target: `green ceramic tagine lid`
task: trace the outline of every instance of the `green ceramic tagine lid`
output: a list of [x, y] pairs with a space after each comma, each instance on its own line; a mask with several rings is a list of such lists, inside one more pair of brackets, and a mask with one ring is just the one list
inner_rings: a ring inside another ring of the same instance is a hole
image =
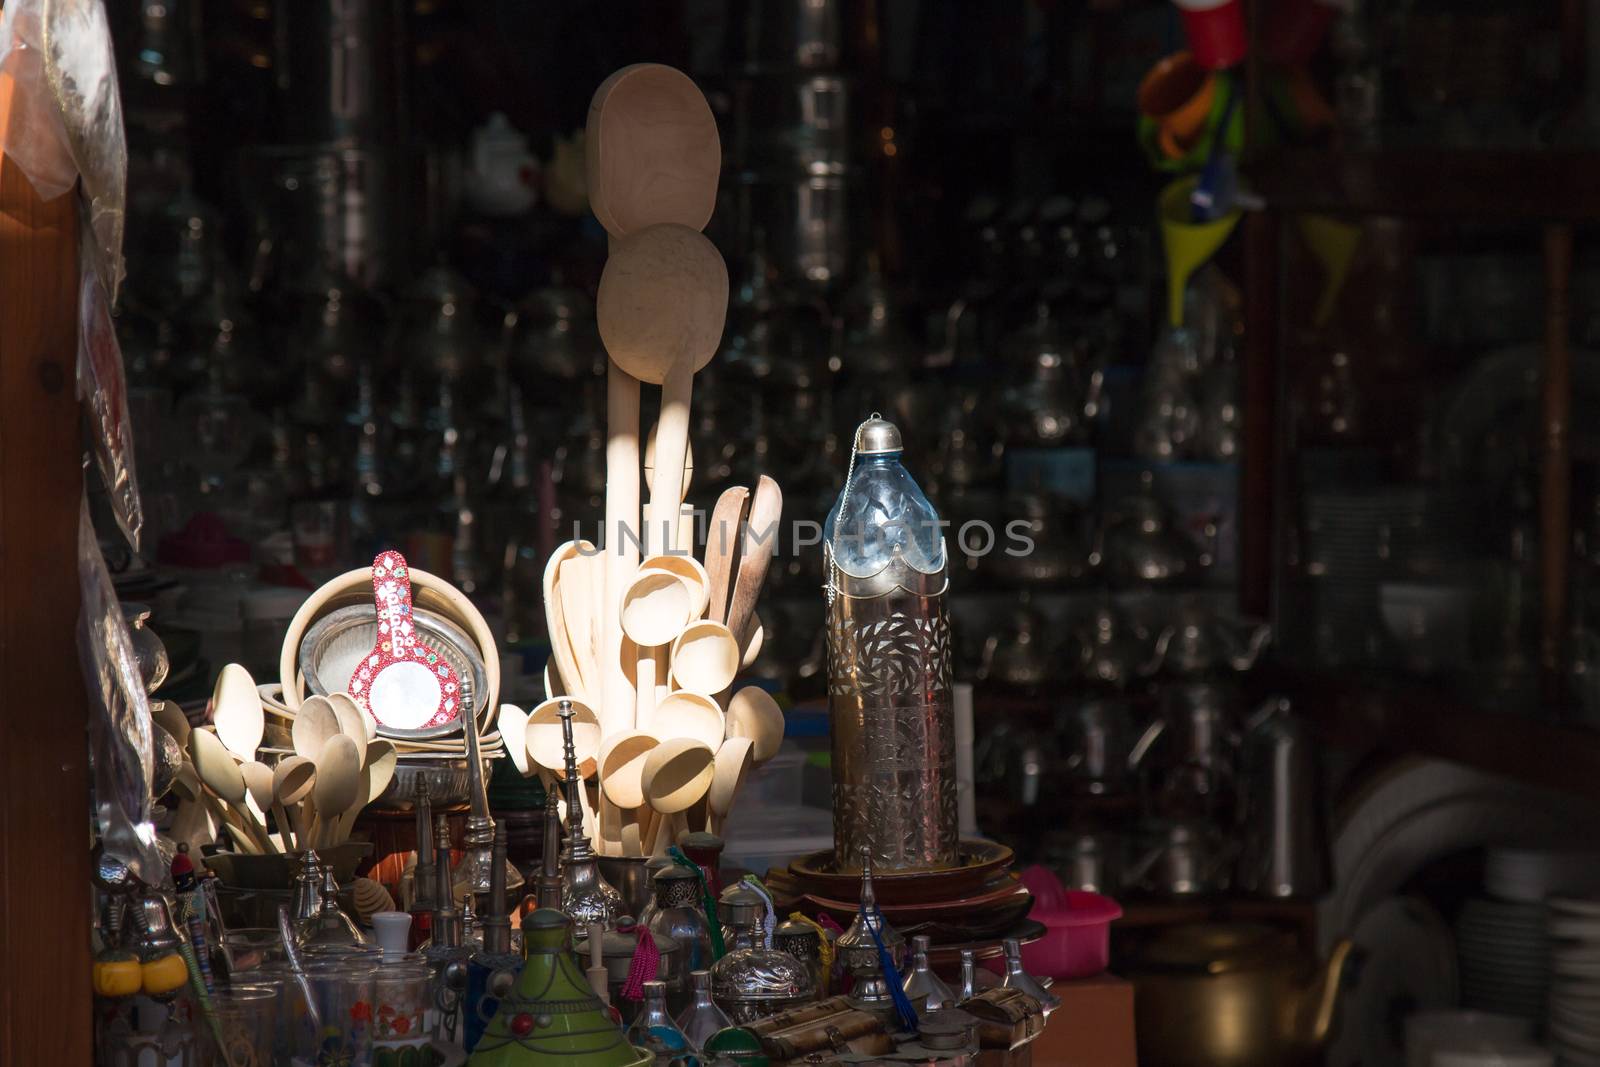
[[528, 1067], [556, 1063], [598, 1067], [648, 1067], [652, 1054], [631, 1046], [587, 983], [567, 945], [568, 923], [564, 913], [541, 907], [528, 915], [522, 925], [527, 960], [512, 991], [501, 1000], [495, 1015], [468, 1061], [471, 1067]]
[[754, 1067], [768, 1067], [770, 1061], [758, 1036], [745, 1028], [731, 1027], [719, 1031], [707, 1040], [704, 1050], [706, 1054], [725, 1057], [739, 1064]]

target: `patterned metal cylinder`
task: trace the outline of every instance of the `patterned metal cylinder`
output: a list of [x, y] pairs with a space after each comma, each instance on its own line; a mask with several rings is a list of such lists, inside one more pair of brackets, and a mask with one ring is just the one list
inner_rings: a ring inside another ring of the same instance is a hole
[[869, 578], [855, 577], [839, 568], [825, 545], [829, 579], [827, 629], [832, 757], [835, 858], [840, 870], [856, 870], [864, 848], [879, 872], [953, 867], [958, 861], [958, 826], [951, 687], [951, 638], [945, 604], [947, 567], [928, 575], [897, 560]]

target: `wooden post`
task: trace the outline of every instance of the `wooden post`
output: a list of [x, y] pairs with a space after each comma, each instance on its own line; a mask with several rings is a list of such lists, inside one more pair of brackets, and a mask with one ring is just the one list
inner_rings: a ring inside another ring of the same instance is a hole
[[86, 692], [76, 653], [75, 631], [79, 602], [76, 549], [82, 481], [79, 403], [75, 392], [78, 218], [75, 194], [42, 203], [14, 161], [0, 158], [0, 674], [6, 688], [0, 698], [0, 1064], [88, 1066], [92, 1060], [90, 821]]
[[1542, 439], [1540, 513], [1540, 553], [1542, 606], [1540, 638], [1541, 693], [1546, 706], [1565, 704], [1567, 695], [1563, 649], [1568, 625], [1568, 565], [1571, 552], [1571, 465], [1570, 442], [1571, 396], [1571, 355], [1568, 341], [1570, 280], [1573, 250], [1572, 226], [1551, 224], [1545, 228], [1546, 323], [1541, 402]]
[[1248, 214], [1244, 221], [1245, 261], [1245, 321], [1242, 393], [1243, 444], [1238, 489], [1238, 557], [1240, 610], [1245, 614], [1274, 621], [1276, 531], [1282, 514], [1277, 492], [1282, 441], [1278, 348], [1279, 342], [1279, 215], [1274, 210]]

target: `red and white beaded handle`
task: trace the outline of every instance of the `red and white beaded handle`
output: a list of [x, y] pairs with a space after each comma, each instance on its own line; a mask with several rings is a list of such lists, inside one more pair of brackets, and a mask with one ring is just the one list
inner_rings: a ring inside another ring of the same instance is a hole
[[350, 696], [383, 727], [399, 730], [429, 729], [458, 720], [461, 708], [461, 681], [445, 659], [418, 642], [413, 618], [412, 593], [407, 563], [401, 553], [391, 550], [380, 553], [372, 565], [372, 580], [379, 627], [372, 651], [362, 660], [350, 682]]

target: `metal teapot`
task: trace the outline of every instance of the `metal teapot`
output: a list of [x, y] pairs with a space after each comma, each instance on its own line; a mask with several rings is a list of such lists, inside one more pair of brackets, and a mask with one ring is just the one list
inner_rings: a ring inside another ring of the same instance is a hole
[[1173, 521], [1165, 507], [1150, 491], [1148, 473], [1145, 491], [1123, 498], [1108, 517], [1094, 561], [1102, 564], [1112, 586], [1160, 586], [1193, 583], [1211, 560]]
[[1182, 808], [1197, 801], [1208, 813], [1216, 814], [1232, 804], [1235, 778], [1235, 757], [1241, 737], [1230, 691], [1221, 686], [1200, 681], [1169, 684], [1162, 689], [1158, 714], [1136, 742], [1129, 758], [1131, 767], [1141, 770], [1159, 771], [1163, 791]]
[[977, 675], [981, 681], [991, 681], [1018, 688], [1040, 687], [1056, 675], [1056, 663], [1050, 655], [1044, 635], [1046, 628], [1044, 617], [1037, 610], [1024, 606], [1015, 611], [1005, 631], [988, 636], [985, 642]]
[[1079, 634], [1078, 673], [1091, 682], [1121, 690], [1125, 689], [1136, 679], [1152, 674], [1157, 664], [1150, 661], [1145, 651], [1145, 640], [1134, 625], [1121, 614], [1110, 600], [1102, 600], [1093, 611], [1086, 629]]
[[1153, 667], [1181, 677], [1196, 677], [1224, 670], [1243, 672], [1252, 667], [1271, 638], [1271, 626], [1265, 623], [1226, 618], [1216, 614], [1197, 598], [1187, 597], [1179, 604], [1176, 620], [1162, 631], [1156, 640], [1152, 662]]
[[1090, 426], [1099, 413], [1104, 381], [1101, 369], [1085, 367], [1081, 353], [1066, 340], [1047, 302], [1041, 301], [1036, 306], [1033, 321], [1012, 336], [1006, 349], [1010, 368], [1000, 405], [1008, 443], [1024, 447], [1055, 447], [1081, 443], [1088, 438]]
[[989, 556], [987, 570], [998, 581], [1023, 588], [1058, 585], [1082, 581], [1091, 571], [1092, 542], [1088, 534], [1088, 524], [1080, 507], [1071, 501], [1036, 493], [1013, 496], [1004, 509], [1009, 522], [1025, 522], [1028, 526], [1027, 536], [1033, 543], [1030, 551], [1012, 553], [1010, 546]]
[[1122, 972], [1134, 981], [1138, 1009], [1136, 1021], [1140, 1063], [1160, 1067], [1202, 1063], [1212, 1067], [1252, 1067], [1312, 1062], [1332, 1032], [1343, 976], [1352, 949], [1348, 940], [1337, 943], [1326, 960], [1319, 962], [1299, 947], [1292, 932], [1257, 924], [1208, 922], [1160, 927], [1127, 953]]
[[545, 396], [551, 380], [574, 381], [598, 375], [604, 369], [604, 356], [596, 328], [592, 302], [580, 291], [557, 282], [525, 296], [517, 306], [517, 332], [510, 356], [510, 369], [529, 397]]
[[1065, 757], [1064, 769], [1071, 791], [1093, 795], [1117, 795], [1126, 789], [1131, 770], [1130, 759], [1134, 734], [1129, 706], [1121, 700], [1098, 698], [1075, 702], [1057, 714], [1055, 721], [1056, 736]]
[[1219, 828], [1208, 820], [1195, 817], [1181, 817], [1167, 820], [1152, 820], [1143, 826], [1138, 838], [1144, 850], [1134, 858], [1123, 875], [1124, 885], [1149, 894], [1165, 897], [1193, 897], [1220, 893], [1228, 888], [1230, 867], [1238, 848], [1224, 838]]

